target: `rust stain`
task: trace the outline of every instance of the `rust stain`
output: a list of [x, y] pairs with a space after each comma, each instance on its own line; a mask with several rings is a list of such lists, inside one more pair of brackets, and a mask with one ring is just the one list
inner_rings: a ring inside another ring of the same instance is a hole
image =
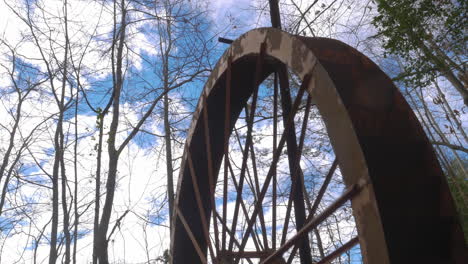
[[[361, 179], [369, 183], [364, 192], [352, 201], [365, 262], [372, 263], [468, 263], [466, 247], [452, 198], [442, 171], [429, 141], [411, 109], [395, 85], [370, 59], [351, 47], [336, 40], [321, 38], [309, 38], [293, 36], [275, 29], [258, 29], [245, 34], [233, 43], [232, 52], [240, 59], [252, 44], [265, 37], [269, 45], [268, 50], [280, 50], [285, 43], [291, 43], [291, 50], [281, 50], [281, 54], [291, 54], [291, 61], [287, 61], [295, 72], [302, 72], [307, 54], [313, 53], [319, 62], [314, 70], [314, 80], [318, 84], [312, 91], [328, 128], [334, 130], [329, 133], [340, 163], [354, 170], [352, 176], [343, 175], [347, 184], [352, 184]], [[192, 219], [191, 227], [199, 237], [198, 241], [203, 241], [194, 202], [190, 198], [190, 180], [180, 182], [178, 195], [182, 198], [178, 202], [183, 213]], [[174, 236], [176, 250], [175, 263], [195, 263], [196, 254], [180, 223], [176, 222]], [[251, 80], [252, 60], [233, 65], [233, 79], [240, 80], [234, 90], [238, 97], [231, 97], [233, 103], [246, 99], [248, 85], [242, 81]], [[210, 102], [211, 116], [216, 116], [218, 109], [223, 109], [223, 100], [216, 100], [216, 93], [212, 93], [211, 88], [216, 85], [215, 90], [224, 89], [223, 84], [217, 84], [222, 73], [219, 69], [226, 63], [224, 55], [211, 75], [205, 90]], [[192, 153], [203, 155], [204, 146], [199, 137], [189, 142]], [[213, 119], [211, 136], [222, 135], [223, 123], [219, 124]], [[199, 120], [195, 119], [188, 139], [200, 132]], [[222, 144], [212, 144], [213, 153], [221, 153]], [[205, 177], [207, 168], [201, 167], [197, 177]], [[276, 66], [265, 60], [266, 71], [270, 71]], [[181, 167], [181, 177], [188, 177], [187, 170]], [[204, 193], [204, 199], [208, 199], [208, 193]], [[200, 100], [198, 104], [203, 104], [206, 100]], [[217, 133], [218, 124], [221, 130]], [[264, 72], [265, 78], [269, 72]], [[198, 105], [197, 110], [203, 109]]]

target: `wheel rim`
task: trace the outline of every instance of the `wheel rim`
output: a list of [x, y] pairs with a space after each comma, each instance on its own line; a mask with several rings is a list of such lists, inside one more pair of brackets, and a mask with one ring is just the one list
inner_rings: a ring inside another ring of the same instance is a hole
[[[330, 208], [331, 213], [350, 198], [359, 238], [352, 238], [336, 251], [330, 254], [330, 258], [359, 242], [364, 263], [410, 263], [412, 254], [420, 258], [424, 254], [427, 259], [442, 258], [445, 250], [449, 252], [445, 259], [463, 258], [463, 239], [450, 196], [442, 172], [422, 130], [408, 106], [390, 80], [368, 59], [353, 49], [339, 42], [325, 39], [312, 39], [295, 37], [274, 29], [259, 29], [247, 33], [235, 42], [221, 58], [206, 85], [194, 116], [182, 162], [175, 208], [172, 238], [172, 254], [174, 263], [199, 263], [210, 262], [239, 263], [240, 256], [250, 255], [269, 263], [281, 263], [284, 252], [295, 249], [295, 242], [303, 243], [298, 246], [301, 263], [310, 263], [307, 235], [317, 223], [326, 218], [330, 213], [302, 216], [304, 224], [297, 223], [298, 235], [276, 243], [263, 237], [263, 246], [269, 243], [274, 250], [256, 248], [253, 252], [244, 250], [248, 240], [255, 241], [255, 236], [244, 235], [235, 252], [234, 239], [230, 239], [229, 228], [237, 227], [238, 213], [243, 210], [241, 200], [237, 201], [231, 223], [221, 224], [226, 218], [226, 199], [217, 202], [212, 194], [216, 190], [215, 183], [221, 177], [229, 177], [230, 168], [221, 161], [226, 155], [227, 143], [233, 126], [250, 96], [258, 93], [255, 87], [271, 73], [286, 65], [296, 73], [302, 84], [298, 94], [308, 93], [322, 115], [342, 173], [346, 190]], [[250, 234], [258, 217], [263, 234], [275, 235], [265, 231], [261, 202], [268, 190], [268, 184], [275, 179], [272, 171], [266, 175], [263, 187], [255, 180], [255, 187], [258, 206], [254, 206], [244, 234]], [[246, 147], [243, 154], [238, 185], [243, 187], [248, 157], [251, 147]], [[438, 231], [446, 237], [424, 236], [421, 224], [425, 227], [436, 223]], [[388, 192], [404, 178], [407, 184], [401, 190], [401, 198]], [[390, 143], [408, 145], [413, 155], [402, 155]], [[277, 160], [280, 156], [281, 144], [285, 145], [288, 140], [288, 121], [284, 121], [286, 128], [284, 139], [279, 139]], [[425, 206], [417, 212], [413, 212], [422, 199], [429, 199], [434, 206]], [[433, 186], [427, 190], [417, 190], [423, 185], [420, 180], [429, 181]], [[428, 245], [427, 249], [411, 246], [414, 242]], [[298, 216], [300, 209], [294, 199], [294, 215]], [[390, 177], [387, 163], [393, 164], [390, 173], [399, 175]], [[222, 212], [211, 210], [222, 203]], [[296, 100], [291, 111], [298, 107], [300, 100]], [[223, 197], [229, 193], [222, 185]], [[425, 159], [415, 159], [414, 155], [422, 155]], [[402, 162], [409, 158], [412, 166]], [[299, 159], [292, 159], [293, 168]], [[292, 152], [288, 141], [288, 153]], [[218, 171], [227, 171], [218, 176]], [[319, 55], [320, 61], [315, 57], [314, 53]], [[389, 153], [388, 160], [383, 160]], [[397, 226], [403, 223], [407, 226]]]

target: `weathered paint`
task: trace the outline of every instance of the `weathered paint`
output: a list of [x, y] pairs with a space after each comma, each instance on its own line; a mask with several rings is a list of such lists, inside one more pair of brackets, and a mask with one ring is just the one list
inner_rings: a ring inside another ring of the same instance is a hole
[[[307, 88], [322, 115], [347, 187], [357, 183], [365, 186], [358, 196], [351, 200], [365, 263], [467, 263], [466, 248], [453, 203], [444, 177], [430, 144], [412, 111], [390, 79], [370, 60], [354, 49], [338, 41], [328, 39], [296, 37], [276, 29], [262, 28], [248, 32], [235, 41], [218, 62], [205, 86], [192, 121], [186, 144], [191, 153], [196, 153], [195, 162], [199, 186], [204, 189], [205, 210], [208, 214], [212, 210], [208, 201], [206, 157], [202, 121], [199, 115], [207, 103], [210, 119], [210, 132], [214, 166], [216, 173], [221, 162], [224, 118], [223, 101], [225, 71], [227, 67], [228, 55], [232, 56], [233, 64], [232, 75], [233, 80], [231, 100], [232, 110], [231, 124], [233, 124], [250, 93], [255, 61], [261, 43], [266, 42], [266, 55], [285, 64], [301, 78], [312, 72], [312, 79]], [[206, 247], [192, 189], [190, 176], [186, 164], [186, 152], [183, 156], [176, 200], [176, 206], [191, 219], [190, 225], [200, 244]], [[174, 219], [174, 228], [172, 240], [173, 263], [198, 263], [198, 257], [178, 219]], [[263, 78], [273, 71], [277, 62], [268, 58], [264, 64]]]

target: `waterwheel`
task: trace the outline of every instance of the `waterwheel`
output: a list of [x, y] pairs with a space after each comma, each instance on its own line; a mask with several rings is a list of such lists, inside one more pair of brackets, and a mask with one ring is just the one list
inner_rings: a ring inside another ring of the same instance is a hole
[[[390, 79], [368, 58], [348, 45], [332, 39], [299, 37], [271, 28], [251, 30], [233, 42], [216, 65], [203, 90], [191, 124], [181, 165], [173, 221], [171, 255], [173, 264], [200, 263], [335, 263], [333, 259], [340, 259], [339, 263], [468, 263], [464, 237], [446, 181], [431, 145], [411, 109]], [[331, 235], [321, 234], [331, 223], [336, 226]], [[338, 234], [340, 241], [333, 241]]]

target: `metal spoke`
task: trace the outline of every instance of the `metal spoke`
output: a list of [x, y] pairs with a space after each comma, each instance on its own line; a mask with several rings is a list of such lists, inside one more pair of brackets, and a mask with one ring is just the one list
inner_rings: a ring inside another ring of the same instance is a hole
[[[287, 152], [289, 165], [294, 191], [291, 192], [295, 210], [294, 212], [296, 223], [296, 229], [299, 230], [304, 224], [306, 216], [305, 215], [304, 196], [302, 192], [301, 180], [296, 180], [300, 177], [302, 177], [302, 172], [299, 167], [297, 158], [298, 148], [296, 141], [295, 126], [293, 121], [290, 125], [291, 129], [287, 132], [285, 131], [287, 138]], [[285, 119], [289, 114], [291, 107], [291, 97], [289, 87], [288, 73], [286, 67], [283, 66], [278, 68], [281, 98], [281, 103], [283, 110], [283, 119]], [[302, 264], [311, 263], [311, 252], [308, 239], [309, 238], [305, 237], [299, 251]], [[282, 123], [286, 126], [286, 121]]]
[[281, 240], [281, 245], [284, 245], [288, 231], [288, 224], [289, 224], [292, 205], [293, 200], [293, 196], [295, 193], [298, 186], [295, 182], [299, 180], [303, 190], [304, 190], [304, 179], [302, 171], [300, 167], [300, 158], [302, 153], [308, 121], [309, 113], [311, 106], [311, 96], [309, 95], [307, 100], [300, 137], [299, 145], [296, 151], [296, 157], [294, 161], [294, 167], [293, 169], [295, 177], [292, 177], [291, 190], [288, 203], [286, 215], [283, 227], [282, 239]]
[[310, 201], [306, 191], [303, 172], [302, 171], [300, 167], [300, 162], [302, 154], [305, 138], [308, 123], [310, 111], [312, 104], [312, 98], [309, 93], [306, 104], [301, 132], [299, 143], [298, 151], [296, 160], [297, 162], [296, 166], [298, 167], [294, 168], [300, 173], [300, 177], [302, 189], [306, 203], [309, 209], [310, 207]]
[[[243, 176], [246, 181], [248, 186], [252, 192], [254, 196], [255, 201], [257, 200], [254, 186], [248, 165], [245, 166], [247, 166], [246, 171], [247, 177]], [[240, 137], [236, 128], [234, 128], [234, 132], [241, 152], [244, 153], [244, 148], [240, 140]], [[254, 242], [261, 248], [259, 249], [263, 249], [263, 244], [262, 246], [261, 241], [258, 237], [258, 233], [254, 231]], [[248, 210], [247, 210], [244, 202], [242, 198], [241, 200], [240, 200], [243, 212], [245, 217], [248, 219]], [[229, 164], [232, 176], [232, 179], [235, 185], [237, 192], [239, 192], [238, 186], [231, 166], [231, 162], [229, 162]], [[236, 168], [239, 169], [239, 168], [236, 164]], [[234, 161], [232, 162], [235, 165]]]
[[359, 238], [357, 237], [355, 237], [349, 241], [333, 252], [328, 255], [324, 258], [320, 260], [317, 264], [323, 264], [330, 263], [330, 261], [336, 258], [353, 247], [354, 246], [359, 243]]
[[283, 246], [286, 241], [286, 236], [287, 238], [289, 224], [290, 220], [290, 216], [292, 207], [292, 201], [293, 203], [292, 196], [295, 191], [296, 185], [294, 184], [295, 180], [296, 179], [292, 179], [291, 187], [288, 201], [286, 213], [283, 226], [282, 237], [280, 243], [281, 246]]
[[232, 236], [234, 240], [234, 242], [237, 246], [241, 246], [240, 245], [238, 241], [235, 237], [235, 233], [234, 235], [229, 228], [226, 223], [218, 213], [217, 212], [216, 216], [222, 225], [223, 226], [225, 227], [227, 234], [229, 234], [231, 238]]
[[310, 213], [307, 219], [307, 221], [311, 219], [314, 216], [326, 190], [337, 167], [338, 165], [338, 160], [335, 158], [334, 162], [333, 162], [331, 167], [320, 189], [310, 211]]
[[209, 233], [208, 219], [206, 219], [206, 216], [202, 201], [197, 179], [193, 165], [191, 154], [189, 151], [188, 146], [186, 149], [188, 163], [194, 191], [198, 209], [199, 209], [200, 216], [203, 230], [210, 254], [212, 257], [213, 263], [217, 263], [216, 262], [214, 258], [214, 252], [211, 241]]
[[309, 231], [315, 228], [340, 207], [355, 196], [359, 192], [361, 188], [358, 184], [354, 184], [348, 189], [337, 199], [319, 215], [309, 221], [291, 238], [282, 246], [267, 258], [260, 264], [265, 264], [269, 261], [275, 258], [280, 256], [305, 236], [307, 236]]
[[[233, 172], [231, 164], [229, 162], [229, 168], [232, 176], [232, 180], [236, 191], [239, 191], [239, 187], [237, 181], [236, 181], [234, 172]], [[246, 219], [248, 219], [248, 211], [242, 199], [241, 200], [241, 208]], [[258, 251], [260, 250], [260, 245], [259, 238], [256, 236], [252, 236], [254, 243], [255, 246]]]
[[196, 251], [199, 256], [202, 263], [206, 264], [207, 262], [206, 258], [201, 248], [193, 234], [185, 218], [182, 213], [179, 209], [178, 206], [175, 206], [176, 213], [178, 216], [191, 241], [194, 246]]
[[[258, 177], [258, 173], [256, 163], [256, 157], [253, 144], [254, 143], [250, 144], [250, 149], [252, 166], [254, 177], [255, 189], [255, 193], [258, 195], [254, 195], [257, 197], [260, 192], [259, 182]], [[268, 250], [268, 241], [265, 223], [264, 215], [263, 210], [263, 206], [259, 212], [259, 217], [263, 236], [264, 244], [264, 248]], [[246, 116], [249, 116], [248, 110], [249, 109], [245, 108]], [[258, 199], [256, 198], [255, 198], [256, 201]]]
[[314, 233], [317, 238], [317, 244], [321, 258], [322, 258], [326, 257], [324, 256], [324, 252], [322, 244], [322, 240], [321, 239], [320, 234], [317, 228], [315, 228], [314, 231]]
[[[300, 103], [301, 98], [304, 93], [305, 87], [307, 87], [309, 83], [311, 75], [307, 74], [305, 77], [297, 96], [296, 100], [293, 105], [290, 113], [287, 119], [285, 130], [279, 142], [277, 151], [274, 153], [273, 160], [265, 180], [263, 187], [258, 199], [248, 226], [245, 234], [242, 241], [240, 251], [243, 251], [244, 248], [250, 233], [252, 230], [253, 224], [260, 209], [260, 206], [266, 193], [270, 183], [272, 176], [273, 167], [275, 167], [279, 159], [281, 152], [286, 140], [286, 135], [291, 126], [289, 125], [294, 121], [294, 117]], [[238, 259], [234, 262], [238, 264], [240, 259]]]
[[[273, 174], [272, 199], [272, 248], [276, 250], [276, 205], [277, 199], [276, 201], [277, 191], [277, 177], [276, 166], [275, 166], [272, 173]], [[278, 75], [275, 70], [274, 77], [274, 87], [273, 110], [273, 153], [275, 153], [277, 148], [277, 130], [278, 108], [277, 106], [278, 102]]]
[[[322, 199], [336, 169], [338, 165], [338, 160], [335, 158], [334, 162], [333, 162], [331, 167], [328, 172], [325, 179], [320, 188], [316, 198], [314, 201], [314, 203], [310, 209], [309, 207], [309, 214], [306, 221], [310, 221], [314, 216]], [[296, 249], [297, 245], [295, 245]]]
[[[248, 123], [247, 135], [244, 149], [243, 153], [243, 157], [240, 178], [239, 182], [240, 192], [237, 193], [237, 195], [234, 213], [233, 221], [231, 229], [234, 233], [236, 232], [237, 218], [238, 213], [239, 209], [239, 204], [242, 194], [243, 183], [245, 174], [246, 166], [247, 168], [247, 163], [249, 144], [251, 144], [252, 136], [252, 132], [253, 120], [257, 101], [259, 80], [260, 80], [260, 75], [262, 71], [263, 58], [264, 56], [266, 46], [263, 42], [260, 48], [260, 53], [257, 59], [254, 81], [253, 86], [252, 111], [251, 115], [248, 118], [247, 125]], [[230, 238], [229, 247], [229, 251], [232, 251], [233, 242]]]
[[[212, 159], [211, 147], [209, 129], [208, 106], [208, 102], [205, 96], [205, 104], [203, 108], [204, 127], [204, 131], [206, 146], [207, 155], [208, 171], [208, 175], [210, 195], [210, 200], [213, 212], [216, 211], [215, 194], [215, 183], [213, 170]], [[217, 254], [219, 253], [219, 233], [218, 229], [217, 220], [214, 213], [212, 213], [213, 218], [213, 222], [215, 237], [215, 246]]]
[[[257, 199], [258, 193], [257, 195], [256, 191], [250, 172], [248, 165], [247, 163], [246, 173], [247, 175], [246, 179], [247, 183], [247, 184], [254, 195], [254, 198]], [[241, 152], [243, 153], [244, 152], [244, 148], [242, 145], [239, 134], [238, 133], [238, 129], [234, 128], [235, 135]], [[235, 167], [239, 168], [238, 166]]]
[[291, 264], [297, 252], [298, 248], [299, 247], [294, 247], [287, 261], [287, 264]]
[[[255, 197], [255, 192], [250, 174], [249, 170], [247, 168], [246, 172], [248, 177], [245, 177], [246, 181], [247, 179], [247, 184], [252, 192], [253, 192]], [[263, 244], [262, 246], [261, 241], [258, 237], [258, 233], [254, 231], [254, 235], [253, 238], [257, 248], [263, 249]], [[239, 191], [238, 186], [236, 180], [234, 176], [234, 173], [232, 169], [231, 162], [229, 162], [229, 168], [231, 171], [232, 177], [236, 190]], [[248, 210], [247, 210], [244, 202], [242, 198], [241, 200], [240, 200], [243, 212], [245, 217], [248, 219]], [[237, 141], [241, 150], [241, 152], [243, 152], [243, 148], [241, 142], [240, 143], [240, 138], [238, 134], [237, 129], [234, 128], [235, 136], [236, 134]], [[236, 167], [239, 169], [238, 165]]]
[[[230, 106], [231, 83], [232, 71], [232, 58], [230, 55], [228, 59], [228, 64], [226, 78], [226, 87], [225, 110], [225, 119], [224, 134], [225, 138], [224, 153], [224, 173], [223, 196], [223, 218], [225, 222], [227, 219], [227, 212], [228, 178], [228, 167], [229, 159], [228, 155], [229, 149], [229, 145], [230, 117], [231, 119]], [[226, 250], [226, 227], [224, 224], [222, 227], [222, 250]]]

